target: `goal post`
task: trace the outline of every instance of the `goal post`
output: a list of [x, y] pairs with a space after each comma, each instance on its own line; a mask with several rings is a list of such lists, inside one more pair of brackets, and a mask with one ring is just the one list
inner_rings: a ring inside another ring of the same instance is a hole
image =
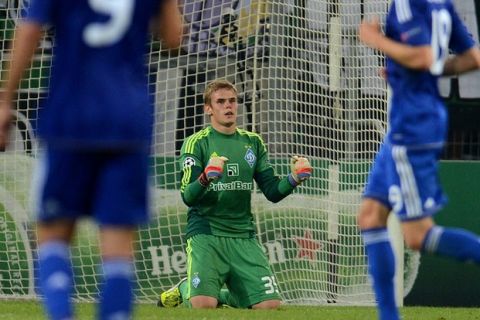
[[[180, 197], [177, 158], [184, 139], [208, 123], [203, 113], [203, 91], [207, 83], [216, 78], [225, 78], [234, 83], [239, 91], [239, 127], [257, 132], [265, 140], [272, 163], [277, 173], [283, 176], [289, 173], [289, 158], [296, 154], [307, 156], [315, 167], [313, 177], [287, 198], [276, 204], [269, 203], [256, 189], [252, 199], [258, 237], [273, 269], [283, 300], [290, 304], [374, 305], [375, 299], [370, 286], [364, 247], [356, 222], [356, 215], [368, 169], [383, 137], [386, 123], [387, 88], [378, 73], [383, 57], [359, 44], [356, 36], [358, 24], [363, 16], [373, 14], [384, 16], [389, 0], [182, 0], [181, 4], [189, 33], [180, 55], [172, 56], [161, 48], [161, 43], [152, 40], [146, 57], [151, 91], [155, 101], [153, 109], [155, 120], [151, 161], [152, 183], [152, 222], [140, 230], [136, 246], [137, 299], [146, 302], [154, 302], [162, 292], [186, 275], [185, 230], [187, 209]], [[9, 150], [0, 154], [0, 228], [4, 236], [0, 234], [0, 298], [36, 297], [36, 247], [33, 224], [35, 214], [28, 206], [37, 146], [35, 132], [39, 108], [46, 94], [53, 42], [53, 30], [48, 30], [46, 37], [37, 51], [33, 65], [22, 84], [16, 107], [17, 117]], [[72, 248], [77, 300], [91, 301], [96, 297], [100, 279], [99, 264], [100, 260], [95, 225], [82, 221]], [[0, 0], [0, 69], [9, 56], [13, 29], [29, 0]], [[402, 274], [416, 273], [418, 257], [412, 271], [400, 271], [397, 283], [402, 283]], [[398, 256], [397, 261], [411, 259], [411, 252]]]

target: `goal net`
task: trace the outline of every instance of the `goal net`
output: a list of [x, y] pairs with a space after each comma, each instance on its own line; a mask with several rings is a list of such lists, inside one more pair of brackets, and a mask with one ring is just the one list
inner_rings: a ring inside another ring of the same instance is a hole
[[[208, 124], [203, 112], [202, 94], [207, 83], [216, 78], [227, 78], [238, 87], [240, 102], [239, 126], [259, 133], [267, 144], [271, 160], [278, 174], [287, 175], [289, 158], [297, 154], [309, 157], [315, 169], [313, 177], [290, 196], [276, 205], [269, 202], [255, 189], [253, 203], [258, 234], [275, 274], [284, 302], [295, 304], [374, 304], [374, 298], [370, 288], [363, 244], [354, 220], [368, 169], [385, 131], [387, 89], [378, 72], [383, 63], [381, 56], [359, 44], [355, 32], [362, 17], [373, 15], [385, 16], [389, 0], [183, 0], [183, 12], [190, 33], [179, 56], [170, 56], [157, 41], [152, 41], [147, 59], [151, 92], [155, 99], [155, 124], [151, 163], [153, 178], [153, 222], [139, 232], [136, 255], [137, 298], [147, 302], [156, 300], [159, 294], [186, 275], [185, 239], [186, 209], [179, 196], [179, 168], [176, 162], [183, 139]], [[53, 30], [48, 30], [36, 53], [34, 62], [19, 90], [10, 147], [0, 155], [0, 295], [4, 297], [35, 297], [37, 293], [36, 280], [36, 245], [33, 226], [35, 213], [29, 207], [31, 175], [38, 148], [35, 136], [37, 114], [47, 89], [53, 42]], [[98, 246], [94, 225], [82, 221], [72, 249], [77, 299], [94, 300], [100, 279]], [[0, 0], [0, 52], [2, 70], [9, 56], [13, 30], [29, 0]], [[416, 270], [415, 266], [405, 274], [405, 279], [411, 279]], [[407, 254], [404, 261], [408, 264], [419, 258]]]

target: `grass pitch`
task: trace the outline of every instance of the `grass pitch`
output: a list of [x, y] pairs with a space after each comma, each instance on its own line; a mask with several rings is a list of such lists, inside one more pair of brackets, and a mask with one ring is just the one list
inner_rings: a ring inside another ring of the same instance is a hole
[[[205, 310], [192, 310], [180, 308], [172, 309], [162, 309], [152, 305], [141, 304], [137, 306], [134, 318], [138, 320], [189, 320], [193, 319], [206, 320], [258, 320], [262, 319], [271, 320], [312, 320], [316, 319], [327, 320], [376, 320], [376, 310], [371, 307], [316, 307], [284, 306], [277, 310], [265, 311], [227, 309]], [[404, 307], [401, 311], [404, 320], [480, 320], [480, 308], [442, 308], [420, 307]], [[41, 304], [35, 301], [0, 301], [0, 320], [45, 320]], [[95, 319], [95, 305], [86, 303], [76, 304], [77, 320]]]

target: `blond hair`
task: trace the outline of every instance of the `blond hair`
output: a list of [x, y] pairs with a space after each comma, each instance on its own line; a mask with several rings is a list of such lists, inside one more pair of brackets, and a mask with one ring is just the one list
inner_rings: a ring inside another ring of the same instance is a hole
[[206, 105], [210, 105], [211, 103], [211, 97], [214, 92], [220, 89], [226, 89], [231, 90], [235, 92], [235, 95], [239, 95], [238, 94], [236, 87], [229, 81], [225, 79], [217, 79], [212, 81], [206, 86], [203, 97], [204, 99], [204, 104]]

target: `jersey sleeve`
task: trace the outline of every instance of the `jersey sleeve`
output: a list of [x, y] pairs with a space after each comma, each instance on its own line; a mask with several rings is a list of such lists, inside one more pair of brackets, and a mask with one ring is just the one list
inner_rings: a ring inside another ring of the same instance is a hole
[[183, 201], [188, 206], [194, 205], [197, 201], [203, 197], [207, 190], [207, 187], [201, 184], [198, 179], [202, 172], [205, 165], [203, 162], [201, 148], [199, 142], [191, 136], [185, 140], [181, 150], [181, 154], [179, 158], [179, 162], [181, 173], [181, 185], [180, 190]]
[[26, 21], [35, 22], [41, 24], [51, 24], [53, 19], [53, 11], [56, 6], [56, 0], [31, 0], [30, 5], [24, 18]]
[[276, 174], [268, 159], [268, 153], [265, 145], [260, 136], [256, 136], [257, 141], [256, 142], [258, 158], [255, 170], [254, 178], [262, 192], [268, 200], [276, 203], [292, 193], [295, 187], [289, 181], [287, 177], [281, 178]]
[[418, 3], [414, 0], [395, 0], [393, 4], [395, 13], [389, 18], [395, 20], [388, 22], [396, 25], [400, 33], [400, 41], [405, 44], [416, 46], [430, 45], [431, 39], [431, 26], [429, 26], [428, 18], [425, 6]]
[[475, 42], [471, 34], [466, 27], [461, 19], [458, 15], [452, 4], [450, 4], [451, 7], [450, 12], [452, 19], [452, 33], [450, 39], [449, 48], [455, 53], [460, 54], [470, 49], [475, 46]]

